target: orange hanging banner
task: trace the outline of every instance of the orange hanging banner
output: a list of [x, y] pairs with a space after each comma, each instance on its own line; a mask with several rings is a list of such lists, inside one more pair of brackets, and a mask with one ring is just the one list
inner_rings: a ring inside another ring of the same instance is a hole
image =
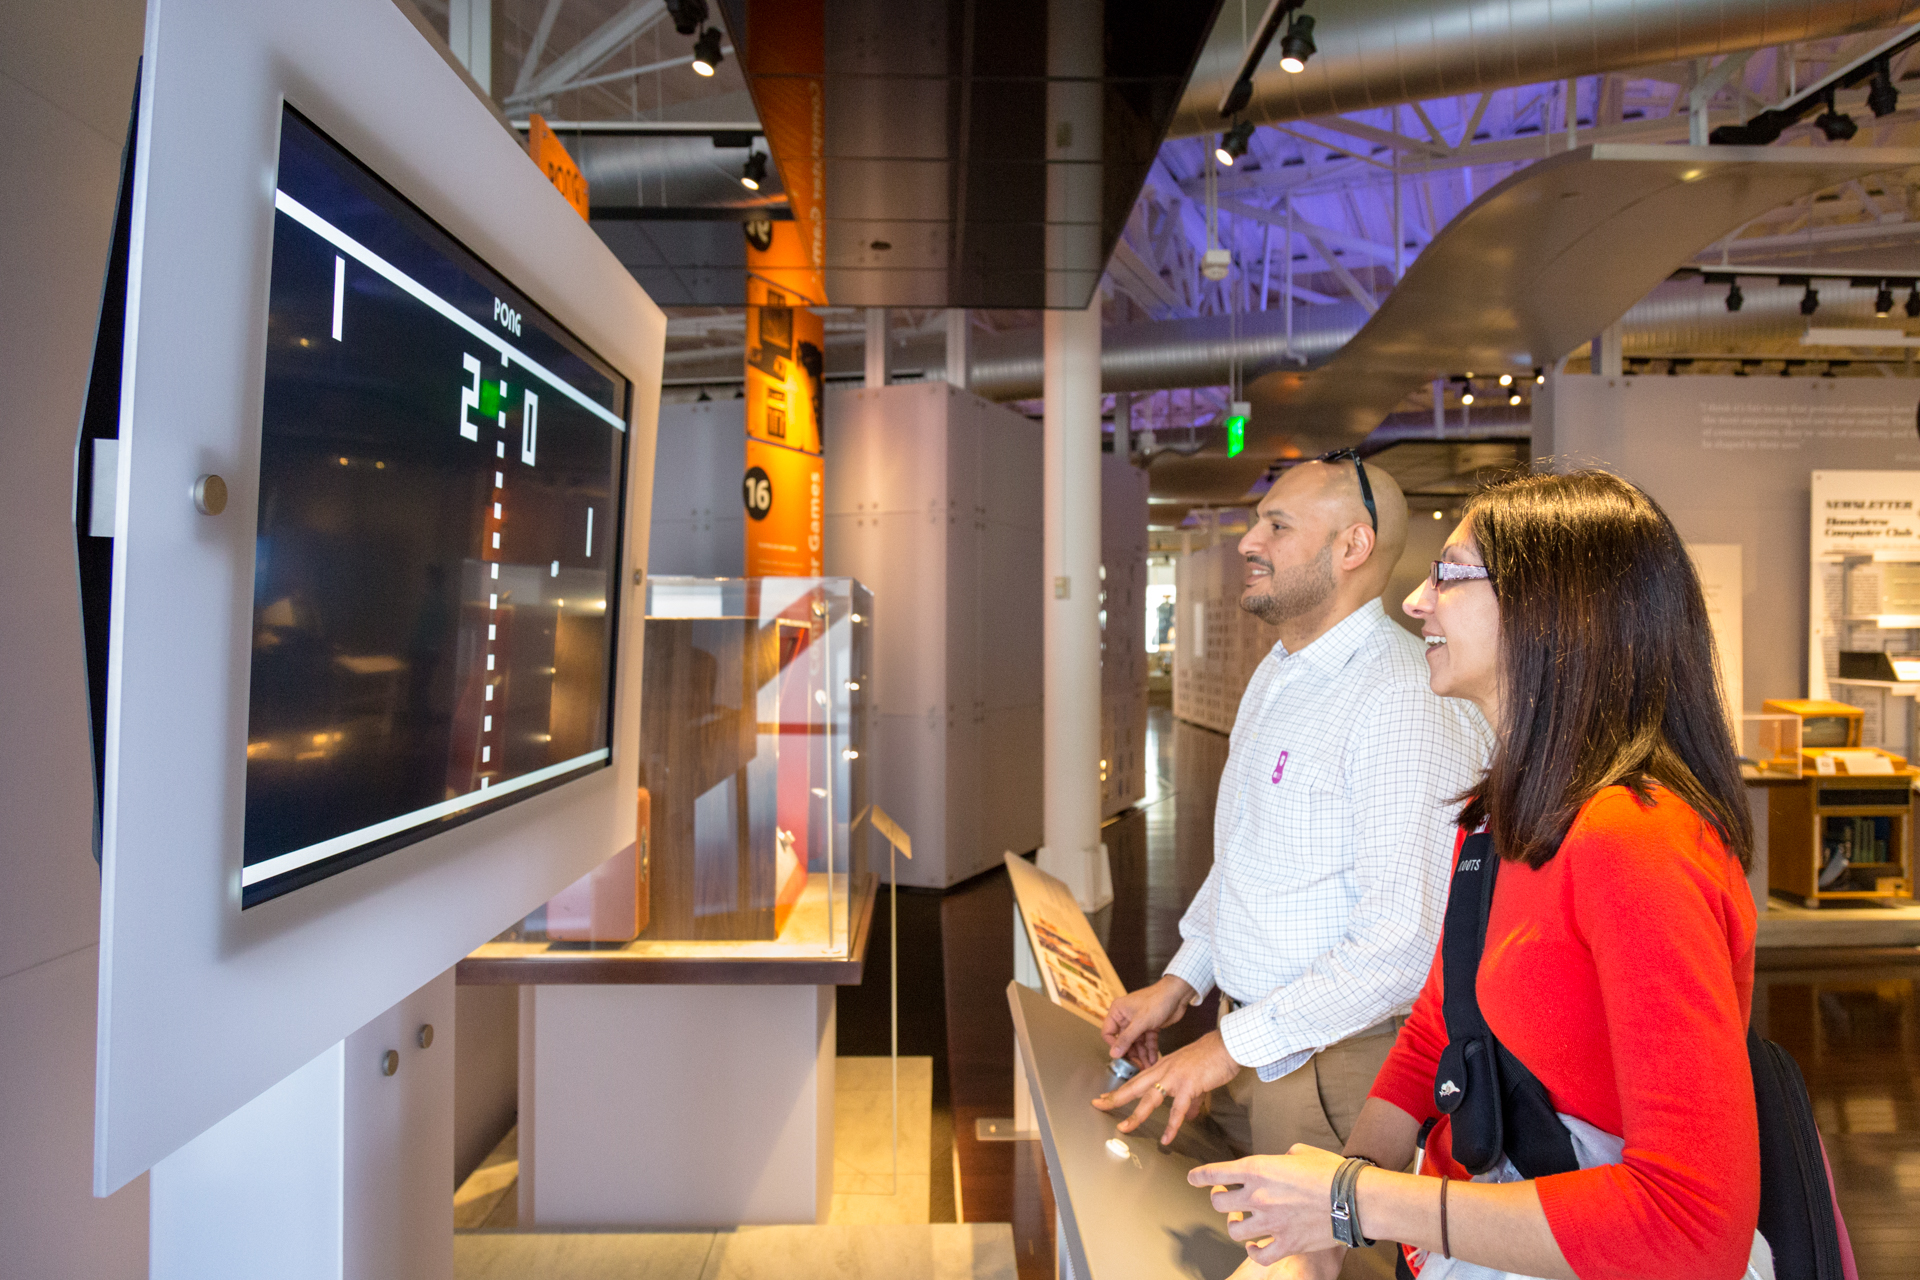
[[530, 118], [528, 141], [528, 154], [584, 220], [590, 217], [589, 190], [588, 183], [561, 141], [540, 114], [535, 113]]
[[746, 522], [746, 575], [820, 577], [823, 573], [823, 459], [824, 325], [821, 317], [805, 307], [813, 299], [802, 291], [810, 281], [794, 222], [748, 223], [745, 392], [746, 470], [741, 488]]

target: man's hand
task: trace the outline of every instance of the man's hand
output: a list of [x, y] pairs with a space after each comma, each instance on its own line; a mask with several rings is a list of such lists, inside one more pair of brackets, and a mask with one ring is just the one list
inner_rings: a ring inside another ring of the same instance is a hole
[[1172, 1103], [1167, 1126], [1159, 1141], [1163, 1146], [1172, 1143], [1184, 1121], [1198, 1113], [1201, 1098], [1215, 1088], [1228, 1084], [1241, 1068], [1226, 1050], [1221, 1034], [1216, 1030], [1150, 1065], [1120, 1087], [1094, 1099], [1094, 1107], [1110, 1112], [1138, 1103], [1133, 1113], [1119, 1124], [1120, 1132], [1132, 1132], [1146, 1121], [1163, 1099]]
[[1169, 975], [1148, 986], [1122, 996], [1111, 1004], [1101, 1030], [1113, 1059], [1126, 1056], [1137, 1047], [1142, 1051], [1131, 1055], [1140, 1067], [1149, 1067], [1158, 1061], [1157, 1030], [1178, 1022], [1197, 993], [1184, 979]]
[[1215, 1188], [1210, 1201], [1222, 1213], [1241, 1215], [1237, 1221], [1229, 1219], [1228, 1236], [1247, 1245], [1250, 1259], [1267, 1266], [1296, 1255], [1316, 1255], [1337, 1249], [1328, 1212], [1332, 1182], [1343, 1158], [1336, 1154], [1296, 1142], [1285, 1156], [1259, 1156], [1196, 1167], [1187, 1176], [1191, 1185]]

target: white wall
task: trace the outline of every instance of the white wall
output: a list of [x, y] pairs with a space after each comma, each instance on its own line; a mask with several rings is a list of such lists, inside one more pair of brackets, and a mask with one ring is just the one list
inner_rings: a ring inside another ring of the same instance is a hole
[[745, 401], [739, 398], [662, 405], [659, 414], [648, 560], [648, 576], [740, 577], [744, 574], [746, 515], [741, 496], [745, 462]]
[[98, 876], [91, 854], [92, 777], [70, 506], [73, 459], [144, 19], [140, 0], [39, 0], [0, 8], [0, 288], [8, 314], [0, 335], [0, 467], [10, 490], [0, 509], [0, 673], [0, 920], [0, 1202], [0, 1269], [31, 1279], [143, 1277], [147, 1269], [147, 1184], [144, 1176], [106, 1201], [91, 1197]]
[[1811, 471], [1818, 469], [1920, 469], [1920, 438], [1915, 431], [1920, 382], [1911, 379], [1666, 376], [1610, 378], [1571, 374], [1550, 379], [1545, 412], [1536, 398], [1535, 453], [1553, 456], [1559, 469], [1599, 464], [1642, 486], [1665, 510], [1688, 543], [1736, 543], [1742, 546], [1744, 711], [1756, 714], [1763, 699], [1805, 696]]

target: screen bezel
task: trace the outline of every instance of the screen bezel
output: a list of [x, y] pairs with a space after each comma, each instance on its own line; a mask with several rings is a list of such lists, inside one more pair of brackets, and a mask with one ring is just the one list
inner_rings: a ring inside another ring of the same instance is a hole
[[[243, 911], [369, 862], [569, 783], [585, 775], [613, 766], [615, 691], [619, 676], [616, 645], [609, 644], [605, 709], [609, 759], [583, 765], [560, 775], [490, 799], [477, 800], [463, 809], [301, 866], [242, 888]], [[480, 271], [494, 277], [491, 284], [527, 306], [600, 365], [619, 391], [619, 415], [628, 426], [620, 432], [620, 456], [614, 477], [615, 527], [610, 547], [624, 546], [628, 458], [631, 450], [634, 383], [516, 283], [503, 274], [337, 140], [292, 101], [282, 101], [283, 116], [295, 117], [396, 203], [419, 218], [471, 258]], [[608, 611], [611, 634], [618, 636], [623, 602], [618, 587], [621, 566], [616, 563], [609, 575]], [[279, 155], [276, 143], [274, 183], [279, 183]], [[262, 388], [267, 376], [263, 346]], [[455, 261], [464, 271], [470, 265]]]
[[[611, 766], [245, 911], [241, 908], [241, 830], [265, 331], [282, 104], [288, 102], [580, 338], [632, 383], [619, 582], [624, 597], [645, 562], [665, 318], [488, 107], [390, 0], [173, 0], [147, 10], [128, 249], [104, 755], [94, 1191], [108, 1195], [383, 1012], [634, 839], [639, 697], [639, 609], [619, 610]], [[190, 496], [200, 475], [229, 481], [224, 513], [200, 515]]]

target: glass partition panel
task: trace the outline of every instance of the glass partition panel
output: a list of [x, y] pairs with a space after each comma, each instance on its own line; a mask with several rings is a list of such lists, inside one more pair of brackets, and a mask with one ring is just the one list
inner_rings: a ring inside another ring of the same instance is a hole
[[855, 580], [828, 578], [703, 579], [661, 576], [647, 582], [641, 728], [641, 841], [528, 917], [508, 939], [676, 956], [748, 952], [758, 955], [845, 956], [850, 946], [852, 839], [866, 818], [871, 594]]

